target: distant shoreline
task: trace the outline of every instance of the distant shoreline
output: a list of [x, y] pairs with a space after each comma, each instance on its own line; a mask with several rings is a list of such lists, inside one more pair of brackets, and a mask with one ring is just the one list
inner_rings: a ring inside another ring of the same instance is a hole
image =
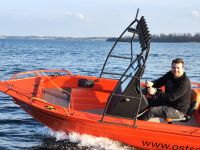
[[[155, 42], [170, 43], [177, 43], [194, 42], [200, 42], [200, 33], [196, 33], [195, 35], [192, 35], [188, 33], [183, 33], [185, 34], [171, 34], [165, 35], [167, 34], [153, 35], [151, 37], [151, 42]], [[120, 39], [120, 42], [131, 42], [132, 38], [133, 37], [125, 37]], [[117, 38], [109, 38], [105, 41], [112, 42], [113, 42], [117, 40]], [[137, 38], [134, 38], [133, 40], [134, 42], [138, 41]]]
[[99, 40], [106, 40], [109, 38], [107, 37], [60, 37], [54, 36], [56, 37], [52, 36], [0, 36], [0, 39], [28, 39], [32, 40], [30, 39], [35, 40], [33, 39], [38, 40], [36, 39], [41, 40], [70, 40], [77, 39], [84, 40], [91, 39], [96, 40], [94, 39]]
[[[200, 41], [193, 41], [189, 40], [179, 41], [174, 40], [176, 41], [172, 40], [166, 40], [158, 39], [160, 40], [151, 39], [151, 42], [160, 43], [200, 43]], [[110, 42], [114, 42], [118, 39], [116, 38], [109, 38], [105, 41]], [[127, 39], [123, 39], [119, 41], [121, 42], [129, 42], [132, 40], [125, 38]], [[133, 40], [133, 42], [138, 42], [138, 40]]]
[[[170, 43], [182, 43], [191, 42], [195, 42], [199, 43], [200, 41], [200, 33], [195, 33], [197, 34], [192, 35], [188, 33], [183, 33], [185, 34], [167, 34], [169, 35], [164, 34], [156, 35], [152, 35], [151, 40], [151, 42], [155, 42]], [[23, 40], [21, 39], [34, 40], [104, 40], [108, 42], [114, 42], [119, 38], [115, 37], [65, 37], [47, 36], [1, 36], [0, 34], [0, 39], [16, 39]], [[131, 37], [125, 37], [120, 39], [120, 42], [129, 42], [131, 41]], [[138, 42], [137, 38], [135, 38], [134, 37], [133, 42]]]

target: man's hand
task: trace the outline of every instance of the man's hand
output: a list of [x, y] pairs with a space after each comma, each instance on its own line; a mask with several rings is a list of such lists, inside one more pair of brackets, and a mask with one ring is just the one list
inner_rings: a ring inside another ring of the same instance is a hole
[[145, 85], [146, 84], [145, 86], [148, 88], [152, 87], [153, 86], [153, 82], [149, 81], [146, 81]]
[[157, 90], [156, 88], [151, 87], [150, 86], [147, 90], [150, 95], [155, 95], [155, 94]]

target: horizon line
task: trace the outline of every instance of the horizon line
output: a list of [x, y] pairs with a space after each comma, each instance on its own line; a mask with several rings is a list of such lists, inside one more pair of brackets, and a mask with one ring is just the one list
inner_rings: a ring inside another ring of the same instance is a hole
[[[13, 37], [20, 37], [18, 38], [23, 37], [30, 37], [45, 38], [115, 38], [119, 36], [78, 36], [80, 37], [76, 36], [61, 36], [45, 35], [0, 35], [0, 38]], [[200, 34], [200, 32], [195, 32], [197, 33], [165, 33], [151, 34], [152, 35], [163, 35], [161, 34], [166, 35], [171, 35], [169, 34], [176, 35], [191, 34], [192, 36], [196, 34]]]

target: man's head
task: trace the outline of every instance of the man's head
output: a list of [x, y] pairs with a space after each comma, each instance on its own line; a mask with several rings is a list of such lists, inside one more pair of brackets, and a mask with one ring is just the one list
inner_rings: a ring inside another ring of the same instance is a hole
[[175, 79], [178, 78], [184, 74], [184, 61], [180, 58], [176, 58], [178, 59], [175, 59], [172, 61], [171, 68], [172, 73]]

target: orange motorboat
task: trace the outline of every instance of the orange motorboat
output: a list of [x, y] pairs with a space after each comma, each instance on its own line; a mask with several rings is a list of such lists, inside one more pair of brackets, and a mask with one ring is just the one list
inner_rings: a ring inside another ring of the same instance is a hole
[[[135, 19], [123, 32], [114, 44], [105, 62], [99, 77], [74, 75], [68, 70], [41, 70], [19, 73], [12, 76], [10, 80], [0, 81], [0, 91], [12, 97], [14, 102], [18, 105], [25, 111], [38, 121], [56, 131], [75, 132], [82, 134], [87, 134], [99, 137], [104, 137], [119, 141], [137, 148], [146, 149], [161, 149], [184, 150], [200, 150], [200, 88], [200, 83], [193, 83], [191, 102], [190, 108], [188, 112], [184, 117], [177, 120], [168, 118], [164, 119], [157, 118], [147, 121], [137, 120], [137, 117], [147, 110], [148, 104], [141, 81], [144, 71], [150, 48], [150, 36], [146, 22], [143, 16], [138, 20], [138, 11]], [[117, 47], [121, 43], [121, 39], [129, 33], [132, 37], [130, 43], [130, 53]], [[141, 47], [133, 51], [134, 46], [134, 42], [137, 37]], [[122, 66], [127, 66], [119, 69], [114, 64], [114, 60], [121, 61]]]

